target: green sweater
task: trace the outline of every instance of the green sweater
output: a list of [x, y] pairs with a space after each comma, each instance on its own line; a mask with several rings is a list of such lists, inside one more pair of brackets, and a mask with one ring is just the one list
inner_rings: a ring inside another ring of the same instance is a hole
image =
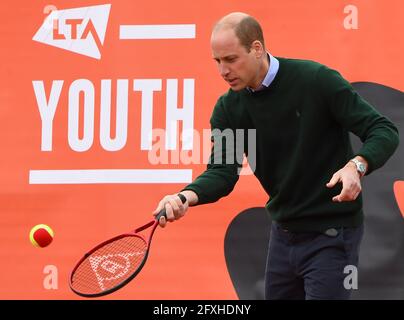
[[[252, 155], [248, 156], [247, 129], [256, 129], [256, 160], [252, 167], [256, 176], [270, 197], [266, 207], [272, 219], [291, 231], [322, 231], [330, 227], [357, 226], [362, 223], [363, 216], [361, 195], [354, 201], [337, 203], [332, 201], [333, 196], [339, 194], [342, 188], [341, 183], [330, 189], [325, 186], [334, 173], [340, 169], [352, 158], [358, 154], [368, 161], [369, 166], [367, 174], [382, 166], [394, 152], [398, 145], [398, 131], [391, 121], [381, 115], [367, 102], [357, 94], [349, 84], [338, 72], [316, 62], [276, 57], [280, 62], [279, 70], [274, 80], [266, 90], [251, 92], [246, 89], [237, 92], [230, 90], [218, 99], [211, 118], [211, 128], [223, 130], [227, 129], [233, 131], [236, 137], [236, 129], [245, 129], [244, 149], [240, 148], [247, 156], [250, 163]], [[225, 162], [226, 154], [234, 153], [226, 143], [222, 143], [221, 151], [215, 143], [209, 163], [205, 172], [182, 190], [192, 190], [198, 195], [199, 201], [197, 205], [214, 202], [232, 191], [238, 179], [240, 164]], [[363, 143], [358, 153], [353, 153], [349, 136], [350, 131], [359, 137]], [[223, 137], [212, 133], [212, 140], [217, 141]], [[218, 163], [217, 158], [223, 158], [222, 164]]]

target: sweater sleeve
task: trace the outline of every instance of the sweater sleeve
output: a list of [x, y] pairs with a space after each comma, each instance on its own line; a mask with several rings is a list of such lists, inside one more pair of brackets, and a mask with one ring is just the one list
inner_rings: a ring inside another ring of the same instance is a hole
[[239, 177], [239, 170], [242, 166], [239, 163], [240, 155], [237, 156], [235, 152], [240, 153], [240, 149], [236, 148], [235, 137], [235, 130], [231, 128], [223, 106], [222, 97], [220, 97], [215, 107], [210, 120], [211, 128], [211, 141], [213, 142], [211, 154], [207, 165], [207, 169], [190, 184], [182, 190], [193, 190], [198, 196], [198, 201], [197, 205], [214, 202], [227, 195], [232, 191]]
[[317, 82], [320, 86], [322, 95], [334, 118], [346, 129], [359, 137], [363, 144], [361, 148], [356, 154], [366, 159], [369, 165], [367, 173], [368, 174], [384, 165], [384, 164], [392, 155], [398, 146], [399, 140], [398, 130], [395, 126], [387, 117], [383, 116], [371, 105], [360, 96], [348, 82], [336, 71], [321, 65], [317, 73]]

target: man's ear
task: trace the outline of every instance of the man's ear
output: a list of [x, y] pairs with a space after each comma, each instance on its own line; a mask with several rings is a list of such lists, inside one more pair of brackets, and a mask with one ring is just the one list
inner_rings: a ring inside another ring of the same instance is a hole
[[251, 48], [255, 50], [255, 54], [257, 59], [261, 58], [264, 53], [265, 55], [264, 49], [262, 43], [258, 40], [254, 40], [251, 46]]

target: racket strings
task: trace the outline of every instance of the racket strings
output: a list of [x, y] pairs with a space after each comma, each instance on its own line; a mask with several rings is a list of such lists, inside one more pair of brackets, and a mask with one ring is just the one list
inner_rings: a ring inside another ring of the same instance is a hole
[[83, 294], [91, 295], [101, 293], [116, 287], [129, 278], [141, 265], [145, 257], [147, 250], [147, 243], [139, 237], [133, 236], [127, 236], [108, 243], [94, 251], [84, 259], [72, 275], [71, 284], [74, 290]]

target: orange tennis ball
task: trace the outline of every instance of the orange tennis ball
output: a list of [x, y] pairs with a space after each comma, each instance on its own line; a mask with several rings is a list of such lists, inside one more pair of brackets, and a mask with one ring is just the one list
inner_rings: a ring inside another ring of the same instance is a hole
[[34, 246], [43, 248], [47, 246], [52, 242], [54, 235], [54, 233], [52, 229], [48, 226], [44, 224], [38, 224], [31, 229], [29, 237], [31, 242]]

